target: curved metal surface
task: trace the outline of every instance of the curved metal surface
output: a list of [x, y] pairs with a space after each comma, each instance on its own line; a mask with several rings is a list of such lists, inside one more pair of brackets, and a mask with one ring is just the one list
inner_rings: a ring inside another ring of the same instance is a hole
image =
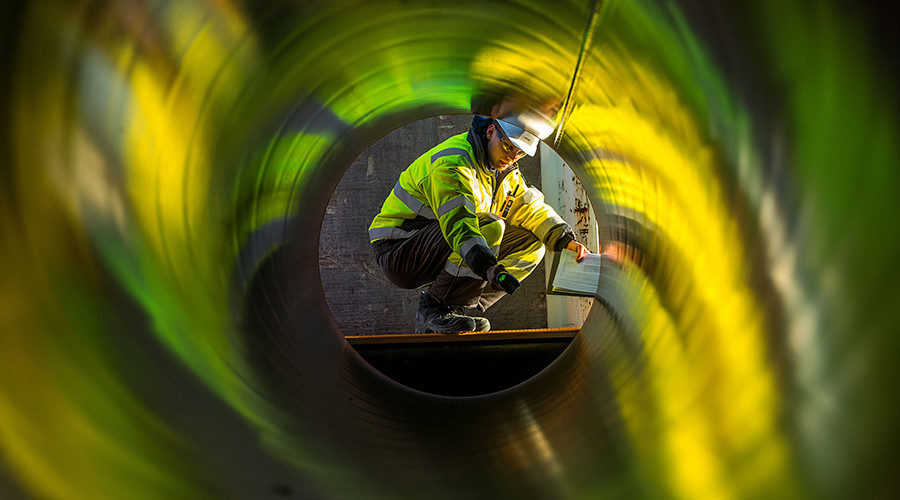
[[[297, 494], [309, 498], [532, 497], [835, 497], [896, 491], [898, 394], [898, 201], [896, 73], [877, 12], [852, 11], [847, 3], [748, 2], [726, 6], [700, 1], [660, 3], [623, 0], [553, 2], [250, 2], [197, 0], [102, 2], [45, 0], [9, 6], [3, 28], [2, 136], [0, 402], [0, 493], [55, 497], [259, 497]], [[430, 115], [475, 112], [489, 114], [530, 107], [561, 123], [554, 145], [585, 184], [605, 231], [601, 241], [625, 262], [605, 270], [603, 287], [579, 338], [550, 368], [517, 387], [478, 398], [444, 398], [403, 388], [370, 369], [345, 342], [330, 316], [319, 284], [316, 239], [326, 204], [345, 167], [372, 141], [404, 123]]]

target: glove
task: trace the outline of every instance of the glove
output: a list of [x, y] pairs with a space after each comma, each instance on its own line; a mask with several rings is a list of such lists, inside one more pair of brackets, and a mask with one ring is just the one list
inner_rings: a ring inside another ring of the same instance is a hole
[[486, 272], [486, 277], [492, 289], [499, 291], [502, 290], [510, 294], [512, 294], [519, 287], [520, 283], [513, 275], [506, 271], [505, 267], [501, 264], [497, 264], [490, 267]]

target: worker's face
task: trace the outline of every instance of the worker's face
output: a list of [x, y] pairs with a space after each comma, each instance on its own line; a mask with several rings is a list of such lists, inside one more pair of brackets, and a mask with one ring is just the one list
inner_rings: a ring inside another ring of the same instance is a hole
[[485, 132], [488, 139], [488, 154], [490, 162], [497, 169], [505, 169], [514, 165], [517, 160], [525, 156], [525, 153], [510, 142], [501, 129], [494, 124], [490, 124]]

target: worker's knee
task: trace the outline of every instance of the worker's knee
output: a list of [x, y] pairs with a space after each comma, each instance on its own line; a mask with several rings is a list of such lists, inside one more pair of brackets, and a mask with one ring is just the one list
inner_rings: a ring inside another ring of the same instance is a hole
[[544, 257], [546, 248], [532, 232], [516, 226], [511, 226], [508, 230], [501, 247], [500, 262], [520, 280], [525, 278], [537, 267]]
[[481, 214], [479, 218], [480, 231], [487, 242], [491, 247], [498, 245], [502, 241], [504, 233], [506, 229], [506, 224], [504, 220], [495, 214]]
[[517, 278], [522, 279], [533, 271], [543, 259], [545, 252], [545, 247], [539, 241], [537, 245], [529, 247], [512, 255], [505, 256], [500, 261], [509, 269], [514, 269], [517, 271], [511, 271]]

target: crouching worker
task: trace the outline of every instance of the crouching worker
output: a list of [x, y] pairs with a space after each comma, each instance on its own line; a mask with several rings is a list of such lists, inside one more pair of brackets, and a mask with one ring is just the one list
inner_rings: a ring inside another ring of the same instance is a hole
[[546, 245], [557, 251], [567, 248], [577, 254], [579, 262], [589, 251], [574, 240], [573, 232], [560, 216], [544, 202], [541, 191], [528, 185], [518, 169], [517, 160], [527, 154], [533, 157], [540, 139], [529, 131], [528, 117], [520, 115], [499, 120], [476, 116], [468, 132], [451, 137], [420, 156], [403, 172], [368, 230], [376, 260], [389, 280], [398, 287], [412, 289], [431, 283], [429, 289], [422, 294], [416, 320], [415, 333], [450, 333], [464, 331], [487, 331], [491, 326], [486, 318], [466, 315], [469, 310], [483, 312], [531, 273], [543, 258]]

